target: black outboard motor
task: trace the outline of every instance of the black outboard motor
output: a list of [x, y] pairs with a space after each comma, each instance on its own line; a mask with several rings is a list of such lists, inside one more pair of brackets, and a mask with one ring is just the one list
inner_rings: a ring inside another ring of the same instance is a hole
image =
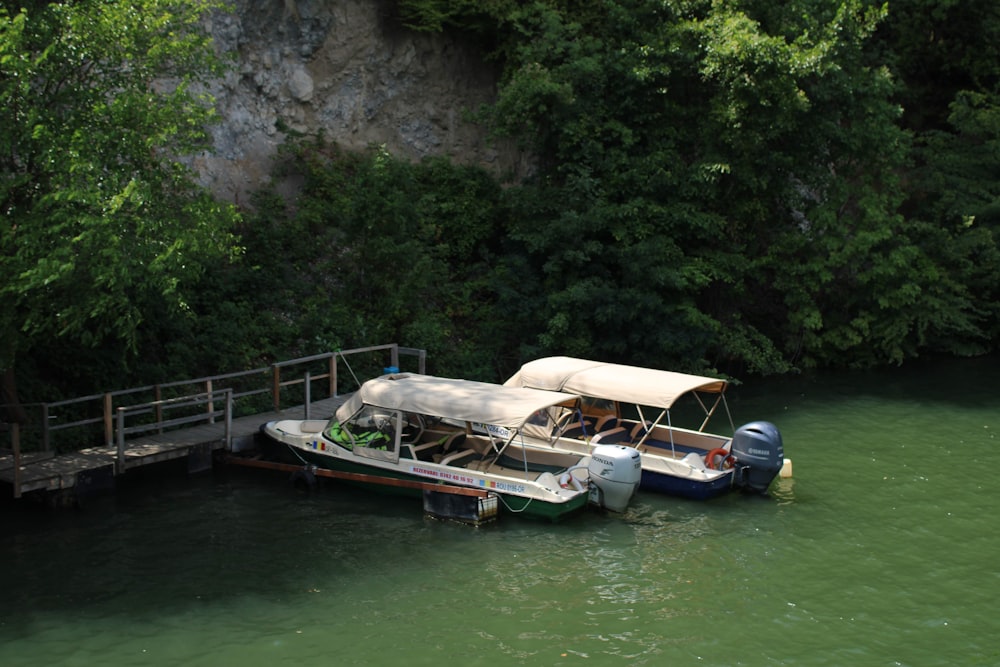
[[731, 455], [736, 459], [735, 468], [734, 485], [764, 494], [776, 475], [781, 471], [784, 462], [783, 445], [781, 434], [775, 425], [769, 422], [759, 421], [746, 424], [737, 429], [732, 440]]

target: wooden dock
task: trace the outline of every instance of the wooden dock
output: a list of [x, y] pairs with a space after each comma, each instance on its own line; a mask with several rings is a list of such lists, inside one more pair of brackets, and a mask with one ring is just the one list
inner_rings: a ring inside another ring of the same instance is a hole
[[[41, 405], [42, 447], [27, 451], [20, 449], [19, 424], [6, 425], [11, 434], [12, 447], [0, 450], [0, 491], [9, 486], [15, 499], [30, 494], [37, 497], [62, 498], [72, 501], [113, 490], [116, 478], [133, 470], [164, 462], [186, 459], [189, 473], [210, 469], [219, 449], [234, 453], [254, 448], [254, 440], [263, 424], [278, 419], [328, 419], [350, 394], [337, 395], [338, 360], [355, 376], [346, 356], [388, 352], [390, 367], [399, 367], [399, 353], [418, 356], [418, 373], [425, 372], [425, 352], [392, 344], [323, 354], [274, 364], [268, 368], [116, 392]], [[105, 445], [58, 453], [49, 448], [49, 432], [61, 428], [103, 425]], [[56, 409], [89, 401], [101, 403], [100, 414], [62, 426], [49, 426], [50, 414]], [[273, 409], [234, 418], [234, 401], [269, 393]], [[162, 401], [161, 388], [189, 385], [201, 388], [201, 392]], [[267, 376], [248, 390], [220, 389], [222, 382], [234, 383], [249, 376]], [[282, 389], [297, 386], [302, 404], [282, 408]], [[141, 404], [129, 404], [121, 397], [151, 390], [156, 400]], [[327, 397], [312, 401], [311, 386], [318, 381]], [[174, 410], [182, 416], [170, 418], [167, 413]]]
[[[115, 477], [126, 474], [131, 470], [171, 460], [186, 459], [189, 473], [211, 469], [214, 452], [223, 449], [234, 452], [252, 448], [254, 437], [265, 422], [281, 419], [305, 419], [305, 405], [279, 410], [232, 419], [227, 439], [225, 423], [203, 424], [135, 437], [125, 441], [124, 456], [119, 458], [118, 447], [92, 447], [60, 455], [34, 453], [22, 457], [20, 471], [16, 481], [12, 455], [0, 455], [0, 482], [15, 486], [15, 497], [35, 492], [70, 492], [77, 497], [103, 492], [113, 487]], [[314, 401], [310, 405], [310, 418], [328, 419], [347, 396], [341, 396]]]

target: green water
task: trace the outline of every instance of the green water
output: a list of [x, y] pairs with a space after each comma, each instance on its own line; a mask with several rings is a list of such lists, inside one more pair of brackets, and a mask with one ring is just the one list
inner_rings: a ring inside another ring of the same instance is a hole
[[927, 364], [885, 372], [751, 383], [733, 392], [731, 406], [737, 422], [762, 418], [780, 426], [795, 476], [775, 483], [771, 500], [737, 496], [701, 503], [642, 494], [624, 516], [589, 513], [557, 527], [510, 519], [479, 529], [425, 519], [416, 501], [403, 502], [328, 484], [307, 498], [291, 489], [282, 474], [232, 469], [194, 478], [150, 479], [76, 512], [3, 508], [0, 566], [0, 665], [186, 665], [733, 665], [1000, 665], [998, 490], [1000, 459], [999, 359]]

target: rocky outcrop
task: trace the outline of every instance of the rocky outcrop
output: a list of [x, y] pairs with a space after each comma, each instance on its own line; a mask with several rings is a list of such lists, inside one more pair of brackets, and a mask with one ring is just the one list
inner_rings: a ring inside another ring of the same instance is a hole
[[348, 149], [361, 149], [373, 144], [384, 145], [392, 154], [414, 160], [427, 156], [448, 156], [460, 163], [481, 165], [500, 175], [520, 172], [520, 156], [512, 147], [489, 144], [483, 128], [466, 119], [466, 113], [493, 99], [497, 76], [475, 46], [445, 35], [415, 32], [400, 25], [391, 14], [393, 3], [368, 0], [236, 0], [233, 13], [213, 16], [211, 31], [219, 50], [235, 58], [235, 67], [213, 90], [222, 122], [213, 128], [213, 149], [197, 157], [195, 164], [203, 182], [221, 198], [248, 206], [250, 193], [269, 180], [276, 151], [290, 132], [323, 135]]

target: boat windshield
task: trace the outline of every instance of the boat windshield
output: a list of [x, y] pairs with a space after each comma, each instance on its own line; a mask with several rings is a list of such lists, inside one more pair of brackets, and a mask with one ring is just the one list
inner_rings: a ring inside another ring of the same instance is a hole
[[353, 451], [358, 455], [377, 459], [394, 461], [398, 459], [398, 435], [405, 423], [400, 412], [371, 406], [365, 406], [355, 416], [344, 422], [333, 421], [327, 431], [327, 436], [340, 446]]

